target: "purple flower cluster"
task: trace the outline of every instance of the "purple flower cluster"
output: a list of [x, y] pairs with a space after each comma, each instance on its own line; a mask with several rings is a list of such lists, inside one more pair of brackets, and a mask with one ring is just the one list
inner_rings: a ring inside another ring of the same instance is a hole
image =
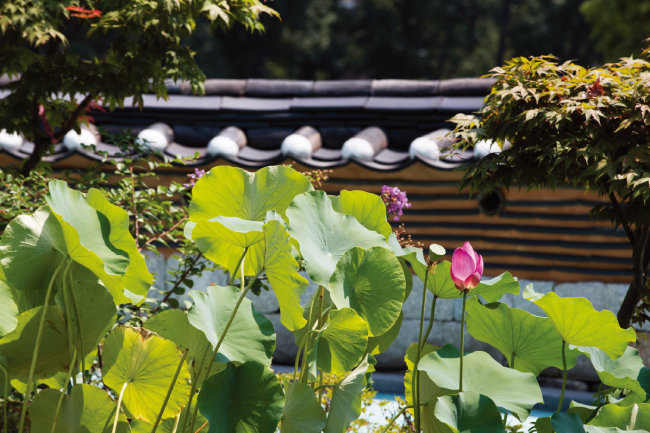
[[411, 203], [409, 203], [405, 192], [396, 187], [390, 187], [384, 184], [381, 191], [381, 197], [386, 206], [388, 219], [392, 218], [393, 221], [398, 221], [403, 214], [403, 209], [411, 207]]
[[194, 173], [192, 173], [188, 174], [189, 182], [182, 185], [187, 188], [191, 188], [195, 185], [196, 181], [200, 178], [205, 174], [205, 170], [200, 170], [202, 169], [195, 168]]

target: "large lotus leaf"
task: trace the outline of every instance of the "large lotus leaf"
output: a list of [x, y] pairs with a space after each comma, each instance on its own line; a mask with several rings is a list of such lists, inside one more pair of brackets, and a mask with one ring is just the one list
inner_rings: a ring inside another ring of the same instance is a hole
[[[510, 363], [514, 356], [514, 368], [520, 371], [533, 373], [536, 377], [544, 369], [550, 366], [563, 368], [562, 353], [562, 340], [549, 318], [533, 315], [523, 310], [512, 308], [502, 303], [483, 305], [475, 298], [469, 298], [467, 302], [467, 327], [470, 334], [476, 339], [487, 343], [495, 347], [503, 353]], [[572, 350], [567, 350], [567, 368], [573, 368], [580, 353]]]
[[[408, 347], [404, 358], [407, 368], [404, 378], [405, 394], [405, 398], [408, 405], [413, 405], [413, 371], [415, 359], [417, 358], [417, 348], [418, 342], [412, 344]], [[439, 388], [434, 385], [425, 373], [419, 371], [419, 398], [421, 405], [436, 399], [436, 397], [444, 395], [444, 392], [439, 392]], [[425, 343], [420, 354], [421, 358], [428, 354], [436, 351], [438, 347]], [[456, 349], [452, 346], [445, 346], [444, 350]], [[455, 350], [452, 356], [459, 356], [459, 352]]]
[[[208, 368], [212, 353], [212, 345], [208, 340], [205, 334], [190, 324], [187, 313], [180, 310], [171, 309], [160, 312], [145, 322], [144, 327], [156, 333], [160, 336], [173, 342], [183, 351], [188, 350], [187, 360], [190, 370], [192, 380], [196, 387], [200, 388], [202, 382], [208, 374]], [[215, 363], [210, 369], [210, 373], [215, 373], [226, 366], [222, 363]]]
[[650, 404], [644, 403], [642, 404], [633, 404], [629, 406], [619, 406], [612, 404], [608, 404], [601, 407], [597, 415], [588, 424], [603, 427], [616, 427], [626, 431], [631, 430], [650, 431]]
[[638, 403], [646, 401], [646, 392], [639, 382], [638, 378], [644, 367], [643, 362], [637, 350], [628, 346], [623, 355], [615, 360], [613, 360], [603, 351], [594, 347], [580, 347], [579, 350], [590, 358], [591, 362], [603, 384], [611, 387], [630, 390], [630, 392], [624, 401]]
[[[215, 360], [219, 362], [240, 362], [253, 361], [266, 365], [270, 365], [272, 355], [275, 348], [275, 335], [273, 326], [270, 321], [260, 314], [256, 313], [252, 303], [248, 298], [244, 298], [241, 303], [219, 349], [219, 352]], [[213, 285], [208, 287], [205, 292], [195, 290], [189, 293], [195, 302], [188, 314], [189, 323], [196, 328], [203, 332], [214, 350], [236, 305], [241, 292], [236, 287], [225, 287]]]
[[296, 196], [286, 212], [289, 222], [289, 232], [293, 238], [297, 240], [300, 246], [300, 251], [305, 261], [305, 267], [312, 280], [318, 284], [327, 286], [339, 260], [347, 250], [353, 247], [369, 248], [377, 246], [388, 247], [384, 236], [376, 232], [369, 230], [359, 223], [354, 217], [336, 212], [333, 208], [329, 197], [322, 191], [313, 191]]
[[319, 331], [318, 335], [315, 340], [310, 355], [311, 359], [316, 358], [316, 364], [319, 369], [332, 374], [344, 374], [356, 366], [362, 359], [365, 354], [368, 340], [368, 331], [366, 323], [353, 309], [345, 308], [344, 309], [331, 311], [329, 315], [329, 319], [323, 329]]
[[399, 334], [403, 320], [403, 313], [400, 312], [400, 314], [397, 320], [390, 329], [383, 334], [375, 337], [368, 337], [368, 344], [366, 352], [372, 355], [380, 354], [388, 350], [388, 349], [397, 338]]
[[583, 423], [579, 416], [575, 414], [567, 413], [557, 412], [552, 415], [551, 420], [551, 424], [556, 433], [584, 433], [584, 428]]
[[[52, 430], [56, 409], [61, 393], [53, 389], [46, 389], [40, 392], [31, 404], [29, 410], [31, 422], [31, 433], [108, 433], [112, 430], [117, 404], [107, 393], [97, 386], [82, 384], [78, 384], [71, 389], [70, 396], [64, 396], [56, 423], [56, 428]], [[121, 414], [118, 421], [117, 432], [124, 433], [129, 432], [129, 427], [125, 417]]]
[[273, 220], [266, 223], [263, 228], [265, 241], [264, 269], [269, 282], [277, 298], [279, 304], [282, 324], [293, 332], [305, 326], [306, 321], [303, 315], [303, 309], [300, 303], [300, 297], [308, 285], [308, 281], [298, 273], [299, 265], [293, 257], [289, 234], [279, 221]]
[[50, 191], [46, 201], [61, 225], [67, 252], [71, 259], [86, 267], [101, 279], [113, 296], [116, 303], [141, 302], [154, 281], [147, 268], [144, 257], [139, 252], [135, 241], [129, 231], [129, 217], [126, 211], [110, 203], [102, 192], [96, 189], [90, 189], [86, 198], [78, 191], [69, 188], [64, 181], [54, 180], [49, 183]]
[[[71, 321], [72, 340], [79, 356], [83, 357], [97, 350], [97, 346], [106, 335], [115, 322], [117, 313], [113, 300], [107, 289], [98, 282], [98, 278], [90, 271], [76, 263], [72, 265], [70, 274], [64, 281], [65, 287], [56, 294], [56, 302], [64, 313], [66, 320]], [[66, 309], [64, 292], [68, 292], [70, 311]]]
[[230, 363], [223, 371], [212, 376], [205, 381], [198, 397], [198, 406], [202, 415], [209, 420], [209, 433], [274, 433], [282, 415], [284, 403], [283, 390], [276, 376], [267, 366], [254, 362], [247, 362], [237, 367]]
[[[111, 332], [103, 343], [103, 381], [118, 395], [126, 383], [122, 403], [132, 418], [154, 422], [159, 412], [181, 359], [181, 355], [173, 342], [142, 330], [131, 328], [118, 327]], [[163, 418], [175, 417], [187, 402], [190, 389], [189, 381], [190, 377], [187, 365], [183, 362], [163, 414]]]
[[[454, 433], [503, 433], [505, 432], [500, 413], [494, 402], [486, 396], [471, 392], [462, 392], [457, 395], [439, 397], [435, 406], [434, 412], [434, 416], [437, 421], [445, 425]], [[430, 425], [428, 422], [424, 432], [431, 433], [441, 430], [435, 429], [428, 430]]]
[[[4, 336], [0, 341], [0, 358], [3, 362], [11, 379], [27, 380], [38, 333], [39, 325], [42, 315], [42, 307], [36, 307], [19, 314], [15, 330]], [[64, 316], [60, 308], [55, 305], [49, 305], [47, 311], [35, 369], [35, 378], [47, 378], [60, 371], [67, 371], [71, 360]]]
[[216, 241], [230, 243], [243, 248], [248, 247], [262, 240], [263, 236], [262, 229], [263, 221], [252, 221], [234, 217], [217, 216], [208, 220], [200, 220], [196, 222], [196, 227], [192, 234], [198, 238], [212, 238]]
[[647, 430], [622, 430], [618, 428], [614, 427], [604, 427], [589, 425], [585, 425], [583, 430], [587, 433], [647, 433]]
[[367, 360], [366, 359], [335, 386], [333, 392], [324, 433], [342, 433], [346, 432], [349, 425], [358, 418], [361, 412], [361, 398], [362, 392], [366, 387], [366, 374], [369, 367]]
[[[506, 293], [518, 295], [520, 291], [519, 281], [509, 273], [506, 272], [496, 277], [488, 280], [482, 280], [477, 287], [468, 292], [468, 297], [480, 295], [486, 302], [496, 302]], [[429, 270], [429, 275], [427, 279], [427, 287], [432, 293], [440, 298], [447, 299], [453, 299], [462, 297], [462, 292], [456, 288], [450, 274], [451, 264], [449, 261], [441, 261], [436, 266]], [[409, 260], [413, 269], [420, 279], [424, 281], [427, 269], [426, 265], [422, 260]]]
[[356, 218], [358, 222], [368, 229], [381, 234], [388, 239], [392, 233], [392, 229], [386, 218], [386, 205], [378, 195], [358, 190], [341, 190], [339, 197], [331, 197], [332, 205], [335, 211], [346, 215], [350, 215]]
[[14, 330], [17, 324], [18, 308], [15, 302], [14, 302], [10, 287], [0, 278], [0, 337]]
[[325, 426], [326, 422], [326, 415], [313, 390], [309, 385], [299, 382], [295, 382], [288, 385], [286, 391], [286, 400], [282, 414], [280, 423], [280, 433], [320, 433]]
[[[523, 373], [513, 369], [503, 367], [488, 354], [478, 351], [465, 355], [464, 360], [463, 391], [470, 391], [487, 396], [500, 406], [509, 411], [521, 421], [527, 418], [533, 406], [537, 403], [543, 402], [541, 391], [535, 376], [530, 373]], [[439, 388], [438, 393], [455, 394], [459, 387], [459, 357], [443, 357], [435, 351], [423, 357], [419, 364], [418, 369], [425, 372], [434, 384]]]
[[406, 285], [403, 271], [399, 261], [391, 251], [385, 248], [377, 247], [366, 250], [358, 247], [354, 247], [345, 252], [339, 261], [329, 283], [330, 296], [337, 308], [353, 308], [368, 324], [368, 328], [371, 336], [376, 336], [384, 334], [395, 324], [401, 312]]
[[585, 298], [562, 298], [553, 292], [543, 295], [528, 292], [525, 296], [544, 310], [566, 343], [575, 346], [595, 347], [601, 349], [612, 359], [616, 359], [624, 353], [629, 343], [636, 341], [636, 333], [632, 328], [622, 329], [619, 325], [615, 315], [607, 309], [599, 312], [594, 309], [590, 301]]
[[[180, 433], [184, 432], [183, 427], [189, 428], [194, 410], [194, 405], [183, 408], [183, 409], [177, 418], [169, 418], [161, 421], [156, 429], [156, 433]], [[139, 420], [132, 420], [130, 424], [131, 432], [129, 433], [151, 433], [154, 424]], [[197, 412], [194, 425], [196, 430], [197, 426], [201, 426], [208, 421], [198, 412]]]
[[217, 216], [236, 217], [246, 220], [257, 221], [264, 221], [267, 211], [274, 210], [282, 215], [295, 196], [302, 193], [313, 189], [309, 180], [303, 175], [289, 167], [281, 166], [265, 167], [253, 173], [234, 167], [224, 166], [216, 166], [198, 180], [192, 191], [192, 199], [189, 212], [191, 221], [208, 220]]
[[21, 313], [35, 307], [43, 305], [50, 280], [56, 269], [63, 260], [67, 252], [65, 242], [61, 228], [55, 216], [45, 206], [30, 215], [21, 215], [12, 220], [6, 227], [0, 243], [0, 264], [4, 271], [6, 281], [11, 289], [13, 298], [18, 308]]

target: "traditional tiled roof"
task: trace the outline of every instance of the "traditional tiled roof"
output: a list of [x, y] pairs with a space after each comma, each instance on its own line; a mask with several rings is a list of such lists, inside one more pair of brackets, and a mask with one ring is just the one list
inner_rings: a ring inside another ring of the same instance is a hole
[[[478, 111], [493, 81], [482, 79], [460, 79], [437, 81], [387, 80], [320, 81], [252, 80], [208, 80], [205, 84], [205, 96], [193, 96], [186, 85], [169, 85], [169, 99], [160, 101], [153, 95], [145, 95], [143, 109], [129, 108], [132, 101], [126, 101], [125, 108], [106, 113], [92, 112], [98, 127], [110, 133], [130, 130], [166, 156], [189, 156], [198, 151], [201, 157], [185, 166], [162, 168], [158, 174], [161, 182], [186, 181], [186, 174], [195, 168], [208, 169], [216, 165], [234, 165], [252, 170], [263, 166], [291, 162], [300, 170], [316, 167], [336, 169], [322, 188], [333, 195], [344, 189], [360, 189], [378, 194], [383, 184], [395, 185], [408, 192], [412, 205], [401, 219], [414, 239], [424, 244], [439, 243], [450, 251], [468, 240], [482, 253], [491, 274], [510, 271], [523, 278], [562, 281], [598, 280], [612, 282], [627, 282], [630, 277], [631, 249], [623, 231], [606, 222], [591, 220], [589, 210], [602, 199], [593, 192], [578, 188], [558, 188], [527, 191], [514, 188], [491, 196], [471, 196], [457, 187], [463, 172], [453, 170], [499, 148], [483, 141], [473, 151], [452, 155], [445, 152], [452, 139], [445, 136], [449, 118], [459, 112]], [[82, 168], [102, 157], [79, 147], [80, 142], [96, 141], [98, 150], [117, 156], [119, 148], [103, 142], [95, 131], [82, 131], [82, 136], [70, 133], [48, 158], [55, 169]], [[34, 146], [18, 137], [0, 134], [0, 167], [21, 162]]]
[[[471, 158], [473, 154], [438, 157], [451, 140], [445, 136], [449, 126], [448, 119], [458, 112], [473, 112], [479, 110], [493, 80], [468, 78], [436, 81], [392, 80], [295, 81], [251, 79], [247, 80], [206, 80], [204, 96], [191, 95], [189, 85], [170, 84], [168, 100], [160, 100], [154, 95], [145, 95], [143, 108], [132, 107], [132, 100], [125, 101], [124, 108], [105, 113], [94, 112], [93, 117], [99, 130], [111, 133], [130, 130], [154, 148], [169, 156], [188, 156], [198, 152], [201, 158], [189, 165], [201, 166], [221, 159], [246, 168], [253, 168], [279, 163], [289, 158], [311, 167], [330, 168], [342, 166], [352, 160], [370, 169], [382, 171], [399, 170], [418, 160], [428, 165], [444, 169], [457, 166], [459, 160]], [[76, 153], [95, 161], [101, 157], [79, 147], [80, 143], [90, 141], [101, 151], [116, 155], [119, 149], [102, 141], [100, 135], [87, 130], [82, 137], [72, 131], [47, 159], [53, 162], [61, 161]], [[34, 146], [18, 137], [9, 137], [5, 133], [0, 139], [0, 151], [16, 159], [24, 159]]]

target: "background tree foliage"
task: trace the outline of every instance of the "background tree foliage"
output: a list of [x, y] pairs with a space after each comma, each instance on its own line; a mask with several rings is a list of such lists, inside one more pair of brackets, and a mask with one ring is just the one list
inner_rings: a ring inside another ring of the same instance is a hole
[[60, 141], [69, 130], [78, 127], [79, 118], [96, 99], [111, 108], [122, 105], [125, 98], [133, 96], [135, 103], [141, 102], [142, 94], [151, 90], [161, 97], [166, 96], [165, 79], [187, 80], [195, 91], [201, 91], [205, 77], [194, 59], [194, 53], [185, 41], [195, 32], [197, 20], [202, 19], [213, 28], [228, 28], [234, 23], [242, 23], [247, 30], [261, 30], [263, 26], [259, 20], [260, 13], [277, 14], [259, 0], [201, 0], [189, 2], [170, 0], [103, 0], [95, 1], [18, 0], [0, 3], [0, 74], [16, 79], [5, 87], [10, 93], [0, 100], [0, 128], [20, 132], [35, 143], [35, 151], [24, 167], [26, 173], [34, 166], [52, 143]]
[[[595, 51], [590, 36], [592, 29], [579, 10], [584, 0], [427, 0], [282, 0], [273, 4], [282, 17], [282, 23], [265, 18], [266, 33], [262, 35], [235, 30], [225, 35], [215, 34], [201, 24], [190, 42], [196, 49], [198, 63], [207, 76], [243, 78], [255, 77], [305, 79], [378, 78], [426, 78], [430, 79], [483, 75], [494, 66], [513, 56], [554, 54], [563, 59], [577, 59], [584, 64], [598, 64], [602, 62], [601, 54]], [[639, 41], [650, 35], [637, 33], [629, 37]], [[630, 55], [633, 51], [621, 51], [616, 57]], [[597, 14], [599, 19], [606, 19], [607, 15]], [[646, 0], [633, 3], [650, 3]]]
[[458, 146], [473, 146], [480, 139], [492, 139], [502, 144], [509, 140], [511, 148], [484, 158], [466, 172], [463, 183], [473, 189], [523, 186], [532, 187], [553, 187], [566, 183], [588, 187], [610, 200], [609, 206], [596, 206], [592, 212], [597, 218], [609, 220], [625, 229], [633, 250], [633, 280], [618, 314], [620, 325], [627, 328], [633, 319], [638, 322], [649, 320], [650, 294], [650, 135], [650, 64], [644, 59], [649, 56], [647, 51], [642, 59], [625, 58], [618, 62], [591, 69], [569, 62], [559, 64], [553, 57], [516, 58], [492, 70], [490, 75], [498, 79], [478, 116], [458, 115], [453, 119], [457, 124], [455, 132], [462, 138]]

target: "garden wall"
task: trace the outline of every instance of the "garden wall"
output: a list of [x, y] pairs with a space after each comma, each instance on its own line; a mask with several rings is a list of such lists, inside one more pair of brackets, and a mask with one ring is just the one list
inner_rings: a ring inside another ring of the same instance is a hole
[[[522, 289], [532, 282], [535, 291], [542, 293], [553, 291], [564, 297], [584, 297], [590, 300], [597, 310], [607, 309], [615, 313], [623, 300], [628, 286], [624, 284], [619, 284], [596, 282], [558, 283], [551, 281], [535, 281], [521, 280]], [[403, 359], [407, 347], [418, 339], [423, 283], [414, 275], [413, 291], [404, 305], [404, 320], [398, 337], [387, 351], [377, 357], [378, 363], [377, 368], [381, 370], [402, 370], [406, 368]], [[273, 293], [263, 291], [259, 297], [249, 293], [256, 309], [272, 321], [277, 335], [277, 346], [274, 355], [274, 362], [280, 364], [293, 365], [297, 349], [292, 335], [280, 322], [279, 306]], [[460, 338], [461, 299], [451, 300], [441, 299], [436, 303], [435, 322], [429, 343], [440, 345], [451, 343], [457, 346]], [[596, 374], [586, 357], [581, 356], [576, 367], [569, 371], [570, 387], [587, 390], [589, 383], [598, 381]], [[146, 252], [147, 260], [150, 271], [156, 274], [155, 287], [164, 290], [165, 286], [161, 280], [170, 266], [176, 266], [177, 260]], [[210, 284], [226, 284], [227, 276], [219, 271], [205, 273], [201, 278], [195, 278], [195, 289], [203, 289]], [[501, 362], [505, 362], [504, 358], [497, 350], [465, 333], [465, 350], [484, 350], [490, 353]], [[538, 307], [520, 297], [507, 294], [503, 301], [514, 307], [523, 309], [538, 315], [545, 315]], [[549, 367], [542, 375], [547, 385], [561, 385], [560, 370]], [[317, 286], [312, 283], [302, 296], [302, 304], [307, 305]], [[425, 312], [428, 320], [432, 296], [429, 292]], [[641, 330], [650, 332], [650, 324], [646, 324]], [[645, 353], [645, 363], [650, 362], [650, 353]], [[641, 347], [642, 356], [644, 351]]]

